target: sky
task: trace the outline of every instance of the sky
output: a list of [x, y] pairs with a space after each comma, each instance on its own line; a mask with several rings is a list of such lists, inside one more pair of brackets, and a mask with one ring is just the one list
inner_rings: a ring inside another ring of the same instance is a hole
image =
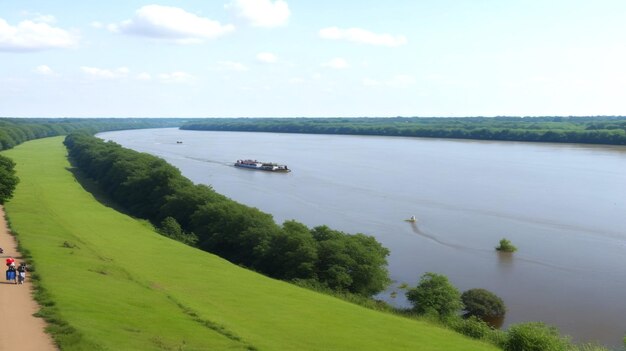
[[0, 117], [312, 117], [471, 116], [626, 115], [626, 0], [396, 0], [392, 1], [280, 0], [233, 0], [125, 1], [0, 0]]

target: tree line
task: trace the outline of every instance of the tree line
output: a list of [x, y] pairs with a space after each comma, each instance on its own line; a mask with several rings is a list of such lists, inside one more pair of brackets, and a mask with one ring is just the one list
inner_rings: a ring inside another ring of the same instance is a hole
[[78, 168], [131, 215], [149, 220], [165, 235], [216, 254], [233, 262], [278, 279], [303, 281], [335, 290], [370, 296], [383, 290], [390, 282], [387, 269], [388, 250], [372, 237], [362, 234], [351, 235], [323, 226], [312, 228], [293, 220], [278, 225], [269, 214], [234, 201], [216, 192], [210, 186], [194, 184], [182, 175], [178, 169], [157, 157], [127, 149], [113, 142], [106, 142], [86, 133], [72, 133], [64, 140], [73, 164]]
[[219, 118], [188, 121], [180, 129], [195, 130], [264, 132], [291, 133], [328, 134], [366, 135], [420, 137], [490, 140], [602, 144], [626, 145], [626, 116], [598, 116], [594, 117], [476, 117], [450, 118], [416, 117], [374, 118]]
[[177, 127], [185, 121], [178, 119], [138, 118], [24, 118], [0, 118], [0, 150], [4, 150], [9, 149], [26, 141], [41, 138], [68, 134], [73, 131], [82, 130], [92, 133], [107, 131], [129, 129], [166, 127]]

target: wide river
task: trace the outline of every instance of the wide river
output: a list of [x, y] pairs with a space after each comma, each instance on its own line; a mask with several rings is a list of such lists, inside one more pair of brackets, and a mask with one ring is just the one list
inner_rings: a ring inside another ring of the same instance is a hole
[[[374, 236], [391, 251], [388, 268], [396, 284], [380, 297], [397, 305], [406, 306], [404, 294], [395, 287], [404, 281], [413, 287], [424, 272], [444, 273], [462, 291], [481, 286], [501, 296], [509, 309], [503, 325], [526, 321], [543, 321], [558, 327], [577, 341], [597, 341], [610, 346], [619, 346], [626, 331], [626, 147], [360, 136], [185, 131], [174, 129], [152, 129], [101, 133], [99, 137], [116, 142], [126, 147], [158, 156], [177, 167], [194, 182], [211, 185], [215, 190], [235, 200], [272, 214], [278, 223], [292, 218], [311, 226], [326, 224], [332, 228], [351, 233], [360, 232]], [[233, 161], [247, 158], [284, 163], [293, 171], [287, 175], [234, 168]], [[501, 238], [507, 238], [520, 249], [513, 255], [499, 255], [494, 249]], [[404, 220], [412, 215], [419, 219], [415, 225]]]

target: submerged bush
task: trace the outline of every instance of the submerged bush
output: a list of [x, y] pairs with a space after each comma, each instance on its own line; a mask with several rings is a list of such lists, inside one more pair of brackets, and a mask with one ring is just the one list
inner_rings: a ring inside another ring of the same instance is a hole
[[506, 252], [513, 252], [517, 251], [517, 248], [507, 239], [504, 238], [500, 240], [499, 245], [496, 249], [497, 251]]
[[506, 308], [502, 299], [493, 293], [485, 289], [478, 288], [465, 291], [461, 296], [461, 299], [464, 305], [464, 309], [469, 316], [476, 316], [480, 318], [502, 316], [506, 313]]

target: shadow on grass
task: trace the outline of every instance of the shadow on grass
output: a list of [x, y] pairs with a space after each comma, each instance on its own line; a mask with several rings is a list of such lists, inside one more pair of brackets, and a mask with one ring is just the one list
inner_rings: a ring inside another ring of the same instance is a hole
[[[73, 175], [75, 180], [79, 183], [84, 190], [93, 195], [94, 199], [105, 206], [124, 214], [133, 217], [128, 211], [118, 204], [99, 186], [97, 182], [91, 179], [80, 170], [72, 165], [73, 166], [65, 168]], [[70, 164], [72, 164], [72, 160], [69, 158]]]

